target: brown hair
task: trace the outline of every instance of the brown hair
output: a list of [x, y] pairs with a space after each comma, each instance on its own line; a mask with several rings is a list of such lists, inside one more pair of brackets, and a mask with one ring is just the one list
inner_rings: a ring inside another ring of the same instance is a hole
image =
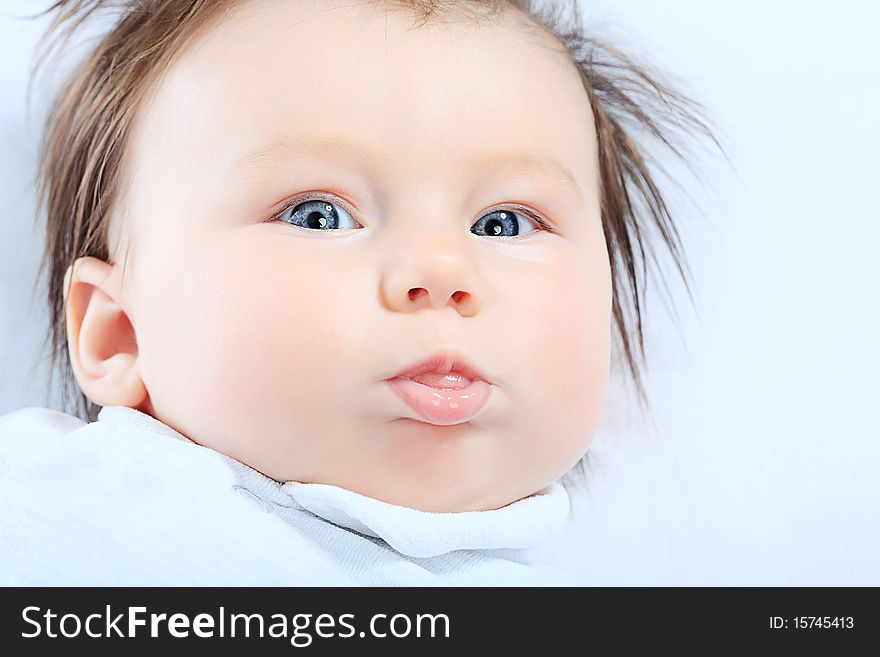
[[[46, 204], [45, 250], [37, 280], [48, 268], [48, 299], [51, 322], [43, 344], [49, 341], [52, 371], [60, 367], [62, 380], [62, 404], [67, 408], [73, 390], [77, 416], [94, 422], [100, 409], [78, 389], [68, 354], [63, 287], [66, 270], [78, 257], [93, 256], [109, 262], [108, 225], [120, 193], [120, 171], [136, 108], [149, 89], [180, 50], [237, 0], [117, 0], [117, 7], [109, 0], [59, 0], [39, 15], [58, 12], [39, 45], [66, 24], [66, 40], [96, 9], [119, 9], [119, 18], [55, 96], [43, 132], [38, 173], [38, 217]], [[527, 14], [535, 28], [552, 36], [577, 67], [595, 118], [601, 186], [601, 219], [611, 265], [614, 320], [627, 365], [643, 408], [649, 407], [641, 372], [645, 359], [642, 313], [647, 279], [646, 246], [655, 256], [647, 233], [656, 230], [673, 259], [693, 301], [679, 236], [650, 167], [627, 124], [650, 134], [689, 165], [688, 159], [674, 144], [675, 133], [706, 135], [724, 152], [701, 115], [705, 108], [660, 82], [660, 77], [607, 43], [586, 34], [577, 0], [540, 5], [532, 0], [390, 0], [398, 9], [409, 8], [425, 22], [438, 18], [438, 10], [469, 9], [475, 21], [511, 7]], [[565, 8], [570, 9], [569, 24], [565, 25]]]

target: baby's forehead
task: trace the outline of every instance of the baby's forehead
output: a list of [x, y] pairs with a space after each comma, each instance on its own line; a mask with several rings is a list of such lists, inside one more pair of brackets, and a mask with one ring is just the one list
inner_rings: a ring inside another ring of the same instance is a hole
[[181, 168], [223, 182], [253, 154], [278, 143], [327, 139], [361, 144], [360, 154], [379, 151], [391, 174], [420, 171], [426, 175], [442, 167], [451, 168], [501, 149], [559, 162], [577, 178], [588, 179], [595, 149], [592, 115], [577, 69], [565, 53], [553, 50], [551, 42], [537, 44], [534, 30], [522, 27], [523, 17], [503, 13], [489, 23], [458, 15], [453, 19], [416, 25], [410, 13], [380, 9], [370, 4], [338, 5], [326, 2], [244, 3], [235, 6], [182, 51], [156, 86], [135, 128], [135, 160], [152, 170]]

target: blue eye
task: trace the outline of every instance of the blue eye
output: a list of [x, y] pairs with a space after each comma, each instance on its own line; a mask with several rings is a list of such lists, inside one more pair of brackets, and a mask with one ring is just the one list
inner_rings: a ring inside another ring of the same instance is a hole
[[[488, 213], [479, 219], [470, 231], [476, 234], [481, 234], [477, 231], [484, 231], [487, 235], [498, 236], [513, 237], [520, 234], [520, 225], [517, 217], [523, 217], [525, 216], [506, 209], [500, 209]], [[528, 223], [534, 223], [530, 219]]]
[[[293, 199], [269, 220], [279, 220], [302, 228], [320, 231], [334, 230], [343, 227], [354, 227], [358, 225], [341, 203], [318, 196], [301, 195]], [[472, 233], [479, 235], [514, 237], [521, 235], [521, 223], [537, 225], [538, 230], [552, 231], [550, 225], [534, 212], [524, 207], [517, 206], [518, 213], [506, 208], [494, 210], [482, 216], [471, 229]]]
[[[338, 204], [319, 198], [310, 199], [302, 201], [300, 197], [285, 206], [274, 218], [306, 229], [323, 230], [336, 229], [340, 227], [340, 210], [343, 217], [347, 218], [351, 223], [355, 223], [348, 212]], [[288, 218], [283, 218], [292, 210]]]

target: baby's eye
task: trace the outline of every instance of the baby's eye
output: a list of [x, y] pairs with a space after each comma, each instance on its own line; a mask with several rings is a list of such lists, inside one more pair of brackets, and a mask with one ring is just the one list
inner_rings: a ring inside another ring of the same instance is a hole
[[471, 231], [476, 234], [482, 234], [477, 231], [484, 231], [486, 234], [494, 236], [516, 236], [520, 234], [520, 224], [517, 217], [525, 219], [534, 225], [535, 222], [530, 219], [526, 219], [526, 215], [518, 213], [505, 209], [499, 209], [486, 214], [477, 221]]
[[355, 224], [349, 213], [338, 204], [323, 199], [317, 198], [298, 203], [295, 201], [280, 211], [275, 218], [303, 228], [321, 230], [326, 230], [339, 228], [340, 220], [340, 211], [351, 223]]
[[[347, 211], [338, 203], [322, 198], [312, 198], [302, 201], [301, 197], [294, 200], [272, 218], [304, 228], [321, 231], [340, 228], [340, 215], [346, 219], [342, 223], [358, 225]], [[483, 215], [474, 225], [471, 230], [474, 234], [481, 235], [512, 237], [521, 234], [520, 226], [523, 220], [527, 223], [536, 224], [545, 231], [549, 227], [535, 215], [520, 213], [507, 209], [498, 209]]]

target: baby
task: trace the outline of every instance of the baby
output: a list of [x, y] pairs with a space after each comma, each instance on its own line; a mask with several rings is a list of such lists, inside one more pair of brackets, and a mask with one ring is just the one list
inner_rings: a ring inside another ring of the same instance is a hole
[[[648, 231], [656, 230], [679, 264], [680, 244], [666, 206], [627, 124], [630, 120], [667, 144], [673, 129], [710, 134], [693, 104], [614, 49], [586, 36], [577, 4], [538, 6], [528, 0], [367, 2], [231, 0], [132, 0], [60, 94], [49, 116], [41, 158], [39, 197], [46, 203], [46, 255], [53, 355], [79, 396], [74, 415], [32, 406], [0, 418], [0, 555], [2, 584], [566, 584], [562, 571], [533, 561], [528, 549], [557, 534], [569, 514], [569, 497], [559, 479], [578, 469], [602, 419], [609, 385], [613, 325], [643, 401], [637, 358], [642, 341], [638, 271]], [[57, 3], [56, 29], [111, 3], [71, 0]]]

